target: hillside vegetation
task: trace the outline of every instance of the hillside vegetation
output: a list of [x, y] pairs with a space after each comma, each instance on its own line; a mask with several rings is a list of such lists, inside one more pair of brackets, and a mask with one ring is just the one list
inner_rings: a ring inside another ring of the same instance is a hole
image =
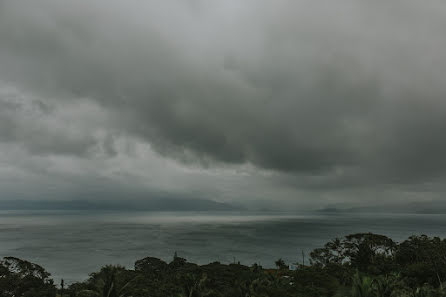
[[57, 296], [84, 297], [250, 297], [349, 297], [435, 297], [446, 296], [446, 240], [437, 237], [413, 236], [398, 244], [386, 236], [368, 233], [350, 235], [330, 241], [320, 248], [315, 249], [310, 255], [311, 259], [308, 265], [296, 264], [298, 269], [291, 271], [281, 259], [276, 260], [276, 269], [265, 269], [255, 264], [250, 267], [238, 264], [224, 264], [216, 262], [205, 265], [197, 265], [175, 255], [169, 264], [152, 256], [136, 261], [133, 269], [110, 265], [103, 267], [100, 271], [91, 273], [89, 278], [85, 281], [57, 288], [47, 272], [40, 266], [17, 258], [7, 257], [0, 261], [0, 297], [53, 297]]

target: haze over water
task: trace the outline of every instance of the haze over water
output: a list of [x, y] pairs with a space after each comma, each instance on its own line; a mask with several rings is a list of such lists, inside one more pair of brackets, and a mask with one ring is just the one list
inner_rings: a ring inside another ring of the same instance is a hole
[[90, 273], [107, 264], [120, 264], [132, 269], [134, 261], [147, 256], [157, 257], [169, 262], [175, 251], [189, 261], [201, 264], [216, 261], [227, 263], [238, 261], [246, 265], [258, 263], [265, 267], [274, 267], [274, 261], [281, 257], [288, 263], [302, 261], [301, 250], [308, 256], [311, 250], [321, 246], [330, 239], [357, 232], [371, 232], [388, 235], [398, 242], [413, 234], [426, 234], [432, 236], [446, 237], [446, 217], [442, 215], [414, 214], [332, 214], [302, 213], [302, 214], [231, 212], [113, 212], [44, 211], [1, 211], [0, 216], [0, 256], [13, 256], [29, 260], [45, 267], [52, 275], [57, 283], [62, 277], [69, 283], [86, 279]]

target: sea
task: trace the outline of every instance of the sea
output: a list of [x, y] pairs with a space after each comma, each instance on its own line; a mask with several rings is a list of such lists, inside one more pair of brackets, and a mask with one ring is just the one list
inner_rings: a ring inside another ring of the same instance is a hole
[[106, 264], [121, 265], [132, 269], [136, 260], [149, 256], [171, 261], [175, 252], [190, 262], [204, 264], [217, 261], [225, 264], [237, 262], [246, 265], [258, 264], [264, 267], [274, 267], [274, 261], [281, 258], [287, 263], [308, 263], [310, 251], [322, 246], [329, 240], [349, 234], [361, 232], [371, 232], [386, 235], [399, 242], [412, 235], [425, 234], [431, 236], [446, 237], [446, 215], [438, 214], [348, 213], [280, 213], [269, 212], [128, 212], [70, 211], [30, 211], [0, 211], [0, 257], [12, 256], [27, 260], [42, 266], [51, 274], [57, 284], [62, 279], [67, 283], [86, 280], [91, 272], [97, 271]]

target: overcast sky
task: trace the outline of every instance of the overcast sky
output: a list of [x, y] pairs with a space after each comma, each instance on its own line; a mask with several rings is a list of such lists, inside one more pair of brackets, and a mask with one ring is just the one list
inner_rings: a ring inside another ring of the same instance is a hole
[[163, 196], [211, 199], [254, 207], [280, 208], [321, 207], [329, 205], [380, 205], [418, 201], [440, 202], [444, 199], [446, 176], [446, 3], [442, 0], [363, 0], [285, 0], [265, 1], [215, 0], [124, 1], [98, 0], [0, 0], [0, 200], [19, 199], [146, 199]]

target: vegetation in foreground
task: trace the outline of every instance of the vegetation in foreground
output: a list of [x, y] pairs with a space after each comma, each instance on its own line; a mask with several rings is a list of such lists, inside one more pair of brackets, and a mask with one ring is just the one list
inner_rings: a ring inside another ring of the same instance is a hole
[[333, 240], [312, 252], [310, 265], [298, 265], [296, 270], [291, 271], [281, 258], [276, 261], [277, 269], [265, 269], [255, 264], [250, 267], [238, 264], [223, 264], [216, 262], [201, 266], [188, 262], [184, 259], [175, 255], [170, 264], [156, 258], [148, 257], [137, 261], [133, 270], [118, 266], [105, 266], [100, 271], [91, 273], [89, 279], [84, 282], [75, 283], [65, 288], [56, 288], [48, 273], [40, 266], [17, 258], [7, 257], [0, 261], [0, 297], [53, 297], [57, 296], [84, 297], [225, 297], [331, 297], [435, 297], [446, 296], [446, 240], [437, 237], [413, 236], [400, 243], [396, 243], [386, 236], [369, 233], [360, 233]]

